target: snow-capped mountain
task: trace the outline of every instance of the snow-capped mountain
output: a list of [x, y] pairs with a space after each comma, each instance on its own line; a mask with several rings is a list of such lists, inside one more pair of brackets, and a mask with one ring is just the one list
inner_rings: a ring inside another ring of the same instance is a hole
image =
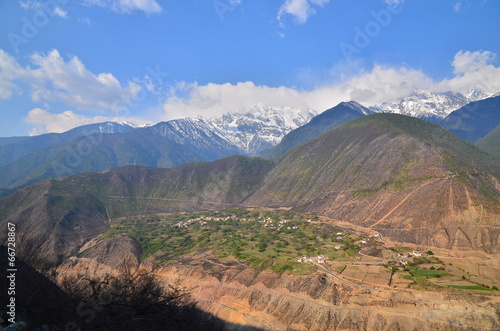
[[471, 102], [486, 99], [494, 94], [477, 89], [473, 89], [464, 93], [456, 92], [437, 93], [421, 90], [416, 91], [411, 95], [403, 99], [399, 102], [386, 102], [380, 105], [369, 107], [375, 112], [388, 112], [401, 114], [424, 119], [435, 122], [439, 121], [447, 116], [452, 112], [462, 107]]
[[193, 118], [184, 118], [173, 120], [166, 122], [161, 122], [153, 126], [148, 127], [143, 130], [154, 132], [152, 133], [164, 137], [181, 145], [190, 145], [197, 148], [204, 149], [211, 149], [215, 151], [229, 151], [235, 154], [242, 154], [244, 153], [230, 138], [228, 134], [217, 127], [208, 120], [200, 116]]
[[112, 122], [108, 121], [108, 122], [101, 123], [91, 124], [85, 127], [86, 128], [88, 132], [94, 132], [107, 133], [105, 134], [112, 133], [122, 133], [130, 131], [136, 128], [132, 123], [126, 122]]
[[237, 113], [231, 114], [227, 113], [222, 116], [209, 119], [221, 132], [223, 132], [226, 138], [231, 141], [248, 155], [258, 155], [262, 152], [276, 146], [287, 133], [309, 122], [317, 113], [315, 110], [303, 110], [286, 106], [280, 107], [271, 107], [260, 104], [257, 104], [244, 113]]

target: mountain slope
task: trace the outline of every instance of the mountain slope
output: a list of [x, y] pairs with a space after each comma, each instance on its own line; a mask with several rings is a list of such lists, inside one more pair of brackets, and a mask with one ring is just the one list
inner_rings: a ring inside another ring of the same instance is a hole
[[500, 123], [499, 125], [487, 135], [478, 141], [474, 144], [482, 150], [492, 155], [500, 158]]
[[227, 114], [219, 118], [205, 119], [201, 117], [177, 119], [142, 128], [136, 128], [126, 125], [108, 122], [76, 128], [62, 134], [51, 134], [34, 137], [4, 138], [4, 146], [0, 145], [3, 158], [0, 162], [0, 188], [15, 189], [45, 179], [91, 171], [101, 171], [117, 166], [133, 164], [155, 167], [169, 167], [195, 161], [209, 161], [236, 154], [253, 155], [269, 149], [278, 143], [285, 134], [305, 123], [315, 114], [311, 111], [302, 111], [288, 107], [276, 108], [257, 105], [244, 114]]
[[490, 253], [500, 253], [500, 174], [498, 161], [475, 147], [434, 124], [406, 116], [391, 114], [374, 114], [348, 122], [290, 151], [276, 161], [235, 156], [208, 163], [193, 163], [167, 169], [126, 166], [99, 173], [86, 173], [60, 179], [41, 182], [22, 189], [0, 200], [0, 221], [18, 224], [19, 241], [30, 242], [51, 261], [59, 261], [76, 253], [83, 244], [106, 229], [115, 218], [127, 216], [200, 210], [218, 210], [236, 206], [259, 207], [288, 207], [341, 220], [369, 228], [395, 241], [464, 250], [483, 250]]
[[[127, 166], [115, 168], [101, 173], [88, 173], [40, 182], [19, 190], [0, 201], [0, 223], [10, 222], [16, 224], [19, 242], [31, 248], [29, 252], [37, 252], [39, 258], [54, 263], [73, 255], [88, 241], [104, 231], [112, 220], [118, 217], [174, 211], [187, 211], [201, 209], [225, 208], [237, 205], [253, 192], [262, 182], [265, 175], [273, 165], [272, 161], [263, 159], [235, 156], [209, 163], [193, 163], [173, 168], [147, 168], [140, 166]], [[0, 235], [0, 241], [5, 240], [6, 232]]]
[[439, 123], [442, 127], [457, 135], [463, 139], [473, 143], [485, 136], [495, 128], [500, 122], [500, 96], [494, 97], [471, 103], [453, 112], [445, 118]]
[[500, 252], [500, 203], [499, 165], [497, 161], [468, 143], [431, 123], [417, 119], [393, 114], [376, 114], [348, 122], [285, 154], [267, 175], [263, 186], [245, 202], [249, 205], [287, 206], [346, 221], [374, 229], [396, 241], [404, 241], [442, 247], [462, 249], [469, 248]]
[[70, 142], [79, 138], [95, 134], [118, 133], [125, 133], [133, 130], [134, 128], [129, 125], [112, 122], [104, 122], [106, 123], [91, 124], [78, 127], [63, 133], [52, 133], [29, 137], [23, 137], [1, 138], [0, 143], [0, 166], [9, 164], [31, 153], [47, 147], [54, 146]]
[[367, 115], [372, 112], [368, 109], [356, 102], [352, 101], [350, 102], [343, 102], [336, 106], [316, 116], [308, 123], [292, 131], [285, 136], [280, 143], [266, 154], [266, 157], [272, 158], [280, 156], [290, 149], [303, 143], [348, 121]]
[[10, 164], [0, 168], [0, 187], [21, 187], [41, 180], [91, 171], [100, 171], [127, 164], [135, 164], [153, 167], [169, 167], [195, 161], [209, 161], [235, 154], [242, 152], [222, 135], [218, 130], [205, 120], [201, 119], [180, 119], [168, 122], [162, 122], [150, 127], [142, 128], [120, 134], [95, 134], [87, 136], [62, 144], [45, 148], [32, 153]]

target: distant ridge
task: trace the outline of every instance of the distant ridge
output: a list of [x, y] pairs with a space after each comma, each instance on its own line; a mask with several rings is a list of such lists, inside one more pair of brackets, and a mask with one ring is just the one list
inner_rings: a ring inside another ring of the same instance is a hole
[[84, 125], [70, 130], [63, 133], [50, 133], [29, 137], [0, 138], [0, 166], [2, 166], [13, 162], [31, 153], [47, 147], [63, 144], [88, 135], [98, 133], [123, 133], [131, 131], [135, 128], [126, 124], [121, 124], [113, 122], [104, 122], [102, 123]]
[[0, 189], [0, 197], [11, 191], [42, 180], [92, 171], [102, 171], [113, 167], [131, 164], [153, 167], [170, 167], [180, 165], [188, 162], [211, 161], [231, 155], [255, 155], [276, 145], [286, 133], [308, 122], [316, 113], [311, 110], [305, 111], [289, 107], [269, 107], [262, 105], [256, 105], [244, 113], [226, 114], [222, 116], [208, 119], [202, 117], [184, 118], [139, 127], [126, 122], [122, 123], [107, 122], [79, 127], [64, 133], [54, 133], [31, 137], [0, 138]]
[[327, 110], [316, 116], [308, 123], [288, 133], [277, 146], [265, 154], [266, 157], [273, 158], [283, 155], [287, 151], [336, 127], [348, 121], [371, 114], [372, 111], [358, 103], [354, 101], [343, 102], [332, 108]]
[[453, 112], [445, 118], [439, 123], [442, 127], [457, 135], [463, 139], [473, 143], [484, 137], [494, 129], [500, 122], [500, 96], [496, 96], [484, 100], [473, 102]]

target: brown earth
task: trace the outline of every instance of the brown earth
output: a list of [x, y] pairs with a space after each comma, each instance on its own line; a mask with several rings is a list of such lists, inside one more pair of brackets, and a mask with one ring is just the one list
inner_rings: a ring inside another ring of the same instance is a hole
[[324, 272], [319, 271], [307, 276], [279, 275], [268, 271], [260, 272], [253, 270], [229, 270], [221, 280], [189, 266], [172, 266], [162, 270], [159, 274], [168, 282], [178, 282], [187, 288], [191, 289], [193, 298], [197, 300], [202, 308], [221, 318], [236, 323], [255, 326], [268, 330], [460, 330], [493, 330], [500, 327], [500, 298], [463, 294], [456, 294], [411, 290], [396, 290], [385, 288], [367, 288], [342, 281]]

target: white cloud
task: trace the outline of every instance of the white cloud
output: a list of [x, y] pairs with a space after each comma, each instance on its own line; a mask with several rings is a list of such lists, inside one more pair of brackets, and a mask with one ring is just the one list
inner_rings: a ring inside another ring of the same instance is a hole
[[[274, 87], [259, 85], [249, 81], [232, 84], [219, 84], [211, 83], [204, 85], [186, 82], [177, 82], [170, 90], [163, 105], [163, 109], [158, 118], [148, 120], [163, 120], [200, 115], [208, 117], [229, 113], [246, 111], [256, 104], [260, 103], [270, 106], [288, 106], [301, 109], [325, 110], [343, 101], [355, 100], [367, 106], [376, 105], [388, 101], [398, 101], [420, 88], [436, 92], [464, 92], [478, 87], [486, 92], [500, 92], [500, 68], [494, 65], [496, 54], [486, 51], [458, 51], [451, 62], [454, 74], [453, 78], [435, 81], [420, 70], [404, 67], [399, 67], [376, 64], [369, 70], [360, 69], [360, 63], [346, 63], [335, 66], [330, 72], [331, 77], [342, 77], [334, 81], [325, 76], [320, 86], [309, 90], [300, 90], [286, 86]], [[55, 114], [36, 107], [29, 113], [25, 121], [34, 125], [36, 130], [31, 133], [61, 132], [80, 125], [111, 120], [127, 120], [140, 123], [145, 120], [130, 119], [129, 112], [121, 113], [121, 118], [118, 113], [139, 99], [139, 91], [162, 97], [162, 86], [156, 87], [146, 76], [143, 91], [136, 83], [130, 82], [125, 87], [110, 73], [93, 74], [76, 56], [65, 59], [55, 50], [47, 54], [35, 54], [31, 59], [31, 66], [22, 67], [10, 54], [0, 50], [0, 99], [9, 99], [13, 94], [22, 92], [19, 84], [28, 85], [33, 100], [41, 103], [63, 102], [70, 110], [115, 110], [114, 115], [87, 117], [72, 111]]]
[[142, 124], [146, 122], [145, 120], [138, 118], [131, 117], [127, 118], [119, 117], [112, 117], [100, 116], [88, 117], [74, 113], [75, 112], [69, 110], [61, 113], [52, 113], [40, 108], [35, 108], [30, 111], [23, 121], [35, 125], [28, 134], [32, 135], [36, 135], [48, 132], [59, 133], [64, 132], [76, 127], [84, 125], [109, 121], [122, 122], [126, 121], [138, 124]]
[[[310, 91], [301, 91], [284, 86], [278, 87], [258, 86], [251, 82], [242, 82], [235, 84], [209, 84], [201, 86], [197, 84], [186, 84], [174, 90], [164, 105], [165, 115], [164, 119], [170, 119], [200, 115], [208, 117], [221, 115], [227, 112], [231, 113], [246, 111], [254, 105], [260, 103], [270, 106], [289, 106], [301, 109], [313, 109], [320, 111], [327, 109], [343, 101], [355, 100], [366, 105], [378, 104], [388, 100], [393, 100], [407, 96], [413, 89], [429, 87], [433, 82], [419, 71], [404, 68], [398, 69], [382, 67], [376, 64], [371, 72], [364, 72], [340, 83], [315, 89]], [[185, 98], [179, 97], [177, 91], [188, 92]]]
[[464, 74], [464, 73], [476, 71], [489, 65], [495, 60], [497, 54], [487, 51], [478, 51], [474, 52], [466, 51], [459, 51], [455, 56], [452, 64], [454, 68], [454, 73], [457, 74]]
[[220, 115], [227, 112], [232, 113], [246, 111], [258, 102], [271, 106], [289, 106], [301, 109], [313, 109], [317, 111], [323, 111], [343, 101], [355, 100], [367, 106], [377, 105], [387, 101], [397, 101], [420, 89], [424, 89], [436, 92], [444, 92], [449, 91], [464, 92], [474, 88], [479, 88], [487, 92], [500, 92], [500, 68], [494, 67], [491, 63], [494, 58], [494, 54], [489, 52], [462, 52], [457, 53], [453, 62], [456, 77], [436, 82], [420, 70], [403, 67], [398, 68], [376, 64], [368, 71], [361, 71], [356, 74], [333, 83], [307, 91], [282, 86], [278, 87], [259, 86], [251, 82], [242, 82], [235, 84], [212, 84], [203, 85], [183, 83], [173, 88], [170, 95], [164, 104], [165, 113], [163, 119], [170, 119], [200, 115], [208, 117]]
[[[170, 119], [200, 115], [209, 117], [219, 115], [228, 112], [232, 113], [246, 110], [259, 102], [271, 106], [276, 106], [288, 104], [300, 104], [301, 107], [306, 107], [306, 102], [302, 98], [301, 93], [293, 89], [285, 87], [280, 87], [276, 88], [264, 86], [258, 86], [251, 82], [241, 82], [235, 85], [227, 83], [225, 84], [215, 84], [211, 83], [203, 86], [196, 84], [180, 84], [174, 89], [164, 105], [164, 109], [166, 113], [165, 119]], [[184, 94], [187, 93], [187, 98], [180, 97], [179, 94]]]
[[59, 7], [57, 7], [54, 9], [54, 13], [58, 16], [62, 18], [67, 18], [67, 11], [64, 10]]
[[80, 18], [79, 17], [78, 22], [83, 24], [90, 25], [92, 24], [89, 18], [87, 17], [82, 17], [84, 18]]
[[90, 6], [98, 6], [109, 9], [119, 13], [131, 13], [135, 11], [142, 11], [148, 14], [155, 14], [160, 13], [164, 10], [157, 2], [156, 0], [85, 0], [84, 4]]
[[456, 76], [451, 79], [440, 81], [435, 88], [441, 91], [453, 90], [451, 91], [465, 91], [474, 88], [476, 88], [491, 92], [498, 92], [500, 89], [500, 67], [495, 67], [493, 64], [496, 58], [496, 54], [488, 51], [478, 51], [474, 52], [466, 51], [460, 51], [455, 56], [452, 65], [454, 68], [454, 73]]
[[52, 17], [57, 16], [63, 18], [67, 18], [67, 11], [63, 10], [62, 8], [58, 6], [56, 1], [45, 1], [29, 0], [24, 1], [19, 1], [21, 8], [28, 10], [32, 10], [45, 12], [47, 14]]
[[13, 81], [24, 75], [24, 70], [13, 57], [1, 49], [0, 50], [0, 99], [9, 99], [17, 88], [16, 84]]
[[399, 5], [405, 0], [384, 0], [384, 2], [388, 5]]
[[314, 6], [319, 6], [321, 7], [327, 4], [331, 0], [286, 0], [281, 6], [278, 13], [278, 20], [281, 22], [284, 15], [290, 15], [294, 17], [295, 21], [299, 24], [303, 24], [307, 22], [308, 18], [316, 13]]
[[458, 13], [459, 12], [460, 12], [462, 6], [462, 2], [460, 1], [456, 1], [458, 2], [452, 3], [453, 10]]
[[68, 61], [64, 60], [56, 49], [46, 55], [37, 53], [31, 57], [31, 62], [35, 67], [21, 67], [14, 58], [0, 49], [0, 70], [2, 74], [0, 80], [0, 98], [7, 99], [17, 87], [16, 82], [22, 82], [28, 85], [31, 91], [31, 97], [34, 102], [62, 102], [71, 107], [88, 110], [111, 109], [117, 109], [134, 100], [142, 88], [134, 82], [129, 82], [127, 86], [122, 86], [118, 80], [110, 73], [93, 74], [76, 56], [70, 57]]

